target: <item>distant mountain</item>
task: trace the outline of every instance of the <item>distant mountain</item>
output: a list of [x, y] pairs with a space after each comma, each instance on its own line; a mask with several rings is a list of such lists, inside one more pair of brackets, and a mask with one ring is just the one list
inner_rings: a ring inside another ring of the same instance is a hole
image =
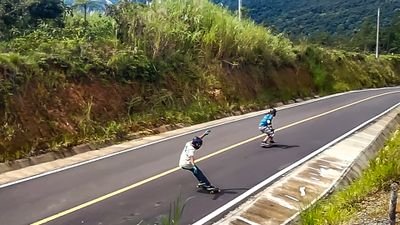
[[[118, 2], [118, 0], [88, 0], [87, 9], [87, 11], [98, 11], [102, 12], [107, 8], [104, 6], [114, 4]], [[64, 4], [68, 6], [72, 6], [77, 2], [74, 0], [64, 0]], [[83, 8], [81, 5], [80, 9], [83, 10]]]
[[[114, 4], [118, 2], [120, 0], [89, 0], [89, 2], [97, 2], [103, 4]], [[77, 1], [73, 0], [64, 0], [64, 3], [67, 5], [72, 5]]]
[[[293, 35], [308, 35], [320, 32], [326, 32], [332, 34], [350, 34], [358, 29], [361, 23], [369, 17], [374, 20], [376, 19], [377, 10], [378, 6], [381, 7], [381, 19], [383, 25], [388, 24], [396, 11], [400, 11], [400, 1], [394, 0], [325, 0], [241, 0], [245, 11], [243, 12], [257, 22], [273, 27], [280, 32], [284, 32]], [[237, 10], [238, 0], [214, 0], [215, 3], [221, 3], [225, 6], [233, 10]]]

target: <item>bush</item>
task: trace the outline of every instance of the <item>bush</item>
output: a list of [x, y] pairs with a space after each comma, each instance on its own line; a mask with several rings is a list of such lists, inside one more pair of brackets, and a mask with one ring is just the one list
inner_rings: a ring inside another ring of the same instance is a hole
[[111, 57], [107, 64], [114, 72], [114, 76], [117, 80], [124, 81], [128, 81], [137, 80], [141, 81], [152, 82], [156, 81], [160, 77], [156, 69], [149, 59], [144, 55], [142, 51], [128, 50], [121, 50]]

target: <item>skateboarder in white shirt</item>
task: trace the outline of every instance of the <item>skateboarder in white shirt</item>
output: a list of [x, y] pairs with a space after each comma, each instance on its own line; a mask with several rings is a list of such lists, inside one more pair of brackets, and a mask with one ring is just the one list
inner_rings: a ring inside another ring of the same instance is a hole
[[209, 191], [218, 190], [214, 187], [213, 187], [207, 178], [200, 169], [195, 163], [195, 161], [194, 154], [196, 150], [200, 149], [203, 143], [203, 138], [210, 133], [210, 130], [207, 130], [202, 136], [198, 137], [197, 136], [193, 138], [193, 140], [186, 143], [180, 157], [179, 166], [183, 169], [191, 171], [195, 177], [196, 177], [199, 182], [198, 187], [201, 187]]

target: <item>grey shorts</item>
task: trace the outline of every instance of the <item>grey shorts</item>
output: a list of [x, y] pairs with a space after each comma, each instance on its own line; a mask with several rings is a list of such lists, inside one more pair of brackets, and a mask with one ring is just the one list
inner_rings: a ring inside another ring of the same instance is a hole
[[263, 127], [259, 127], [259, 130], [263, 133], [267, 134], [268, 136], [273, 137], [274, 135], [274, 128], [273, 130], [272, 126], [261, 126]]

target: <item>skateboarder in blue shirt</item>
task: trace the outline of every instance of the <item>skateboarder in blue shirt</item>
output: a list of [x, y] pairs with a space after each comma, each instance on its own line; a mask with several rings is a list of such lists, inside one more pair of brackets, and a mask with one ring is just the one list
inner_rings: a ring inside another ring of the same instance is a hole
[[277, 110], [273, 108], [267, 113], [266, 113], [262, 119], [259, 124], [259, 129], [261, 132], [266, 134], [266, 136], [263, 140], [261, 144], [261, 146], [269, 146], [271, 142], [272, 143], [275, 143], [274, 138], [273, 140], [274, 134], [274, 130], [272, 126], [272, 121], [273, 119], [276, 115]]

